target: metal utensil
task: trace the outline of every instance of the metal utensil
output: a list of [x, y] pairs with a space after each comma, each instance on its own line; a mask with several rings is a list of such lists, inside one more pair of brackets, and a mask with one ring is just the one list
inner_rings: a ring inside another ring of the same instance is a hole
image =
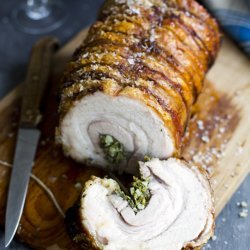
[[24, 206], [28, 187], [29, 179], [39, 139], [41, 133], [37, 126], [41, 119], [41, 114], [39, 110], [42, 98], [45, 92], [50, 72], [53, 53], [58, 46], [57, 39], [48, 37], [38, 41], [33, 48], [28, 68], [26, 79], [24, 83], [23, 90], [24, 90], [22, 103], [21, 114], [17, 138], [14, 160], [9, 187], [6, 213], [5, 228], [5, 248], [11, 243], [19, 224]]

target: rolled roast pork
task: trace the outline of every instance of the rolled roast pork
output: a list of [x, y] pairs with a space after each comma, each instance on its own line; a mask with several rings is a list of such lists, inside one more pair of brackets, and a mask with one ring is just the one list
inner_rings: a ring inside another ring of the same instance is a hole
[[178, 155], [182, 138], [190, 115], [190, 109], [201, 91], [205, 74], [213, 62], [218, 50], [220, 38], [216, 22], [203, 7], [193, 0], [109, 0], [104, 3], [98, 20], [91, 28], [86, 39], [76, 51], [63, 76], [60, 107], [60, 123], [57, 131], [57, 135], [63, 147], [65, 154], [80, 162], [96, 165], [130, 173], [135, 173], [135, 164], [146, 155], [156, 157], [161, 159]]
[[130, 196], [126, 195], [120, 188], [119, 184], [114, 179], [93, 177], [86, 184], [79, 203], [68, 212], [67, 219], [69, 232], [74, 240], [84, 249], [125, 250], [176, 250], [199, 249], [212, 236], [214, 225], [214, 212], [210, 185], [203, 171], [184, 162], [175, 158], [171, 158], [166, 160], [153, 159], [147, 162], [140, 162], [140, 179], [136, 178], [130, 188]]

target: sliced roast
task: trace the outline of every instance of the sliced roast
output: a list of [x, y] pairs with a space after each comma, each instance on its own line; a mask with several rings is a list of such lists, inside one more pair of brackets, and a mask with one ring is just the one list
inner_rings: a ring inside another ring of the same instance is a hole
[[136, 179], [136, 183], [130, 189], [130, 195], [125, 194], [120, 188], [119, 184], [114, 179], [106, 178], [92, 177], [86, 184], [79, 203], [75, 211], [75, 218], [70, 222], [78, 226], [78, 230], [72, 238], [86, 249], [125, 250], [157, 250], [170, 250], [193, 249], [201, 247], [211, 236], [213, 232], [214, 222], [214, 212], [210, 184], [204, 172], [195, 166], [189, 165], [186, 162], [173, 158], [166, 160], [153, 159], [147, 162], [140, 162], [140, 170], [141, 180]]

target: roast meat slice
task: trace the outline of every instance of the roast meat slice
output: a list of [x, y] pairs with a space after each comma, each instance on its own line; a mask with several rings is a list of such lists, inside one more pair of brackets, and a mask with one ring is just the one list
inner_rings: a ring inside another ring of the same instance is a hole
[[94, 177], [86, 183], [80, 202], [77, 219], [80, 226], [79, 235], [74, 238], [89, 243], [89, 248], [93, 247], [98, 249], [113, 250], [132, 250], [136, 249], [159, 250], [171, 250], [192, 249], [202, 246], [211, 236], [213, 232], [214, 222], [214, 212], [210, 184], [205, 174], [200, 169], [195, 166], [190, 166], [186, 162], [171, 157], [170, 159], [162, 161], [158, 159], [153, 159], [147, 162], [140, 162], [140, 172], [142, 180], [148, 180], [148, 189], [151, 196], [145, 208], [139, 210], [132, 207], [120, 190], [118, 183], [114, 179]]

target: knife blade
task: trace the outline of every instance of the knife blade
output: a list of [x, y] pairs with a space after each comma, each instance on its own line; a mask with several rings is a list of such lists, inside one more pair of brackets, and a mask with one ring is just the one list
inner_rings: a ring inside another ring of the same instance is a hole
[[46, 87], [49, 77], [53, 53], [58, 46], [57, 38], [47, 37], [38, 41], [33, 48], [29, 63], [27, 74], [23, 87], [24, 93], [23, 92], [21, 111], [19, 126], [18, 130], [16, 146], [12, 171], [10, 181], [8, 193], [6, 213], [5, 224], [5, 247], [7, 247], [11, 242], [15, 234], [19, 224], [24, 206], [28, 187], [29, 179], [32, 169], [34, 159], [41, 132], [37, 127], [41, 119], [40, 106]]

